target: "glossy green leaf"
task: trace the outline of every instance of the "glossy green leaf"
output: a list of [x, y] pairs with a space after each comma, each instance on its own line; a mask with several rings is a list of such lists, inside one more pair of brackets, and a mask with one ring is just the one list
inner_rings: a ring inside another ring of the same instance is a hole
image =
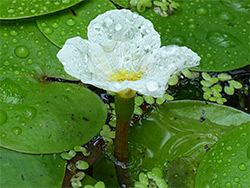
[[243, 125], [234, 129], [225, 136], [206, 154], [199, 167], [198, 170], [195, 183], [197, 188], [198, 187], [249, 187], [250, 179], [250, 154], [249, 156], [250, 148], [249, 144], [250, 142], [250, 122]]
[[98, 134], [105, 122], [106, 116], [106, 110], [105, 106], [98, 97], [89, 90], [77, 85], [61, 83], [40, 83], [39, 81], [31, 79], [29, 84], [25, 82], [21, 82], [20, 85], [15, 84], [11, 79], [1, 81], [0, 89], [4, 85], [9, 88], [9, 93], [0, 97], [1, 109], [7, 113], [7, 119], [5, 123], [1, 125], [0, 131], [2, 135], [0, 142], [1, 146], [15, 150], [33, 153], [47, 153], [60, 152], [71, 149], [78, 145], [82, 145], [89, 141]]
[[47, 14], [61, 10], [72, 6], [84, 0], [57, 0], [53, 1], [49, 0], [1, 0], [1, 4], [0, 19], [17, 19], [30, 17], [42, 15]]
[[231, 70], [245, 66], [250, 64], [248, 49], [249, 45], [249, 11], [249, 3], [244, 0], [228, 0], [212, 1], [208, 0], [196, 1], [191, 1], [180, 0], [180, 7], [175, 11], [173, 15], [167, 17], [163, 17], [156, 13], [151, 9], [146, 10], [142, 15], [146, 18], [150, 19], [153, 23], [155, 28], [161, 35], [162, 45], [169, 45], [174, 44], [182, 46], [186, 46], [197, 52], [201, 59], [201, 65], [195, 70], [212, 71], [220, 71]]
[[64, 70], [62, 65], [57, 58], [56, 55], [59, 49], [48, 41], [41, 33], [38, 29], [34, 20], [30, 19], [23, 21], [1, 21], [0, 33], [1, 37], [0, 44], [1, 48], [0, 53], [0, 71], [1, 79], [8, 77], [14, 78], [19, 83], [21, 77], [26, 76], [33, 77], [37, 79], [42, 79], [45, 77], [57, 77], [74, 79], [66, 74]]
[[250, 115], [235, 109], [225, 106], [215, 104], [196, 101], [178, 101], [176, 102], [170, 102], [160, 106], [156, 107], [131, 128], [130, 133], [130, 157], [132, 173], [136, 173], [141, 170], [150, 169], [157, 166], [163, 168], [168, 165], [168, 162], [182, 156], [186, 156], [194, 158], [198, 163], [209, 149], [223, 136], [229, 131], [233, 129], [234, 127], [250, 121]]
[[62, 47], [67, 39], [77, 36], [79, 36], [85, 39], [87, 38], [87, 27], [90, 21], [100, 14], [115, 8], [113, 4], [107, 0], [102, 1], [98, 0], [85, 0], [85, 1], [71, 8], [61, 12], [44, 16], [37, 18], [37, 24], [40, 29], [47, 38], [55, 44], [60, 47]]
[[2, 38], [0, 42], [1, 46], [0, 57], [1, 57], [0, 66], [0, 103], [1, 113], [0, 145], [6, 148], [31, 153], [54, 153], [72, 149], [77, 145], [83, 145], [94, 137], [100, 130], [106, 119], [106, 107], [98, 97], [86, 88], [73, 84], [46, 82], [46, 76], [57, 76], [63, 78], [72, 78], [65, 73], [61, 64], [56, 58], [56, 54], [59, 49], [52, 44], [41, 34], [33, 20], [17, 22], [3, 22], [0, 29]]
[[60, 156], [55, 154], [51, 155], [37, 155], [25, 154], [12, 151], [8, 150], [9, 149], [0, 148], [0, 172], [1, 176], [0, 181], [0, 187], [4, 188], [5, 187], [49, 187], [53, 188], [62, 187], [63, 180], [65, 171], [65, 167], [66, 163]]

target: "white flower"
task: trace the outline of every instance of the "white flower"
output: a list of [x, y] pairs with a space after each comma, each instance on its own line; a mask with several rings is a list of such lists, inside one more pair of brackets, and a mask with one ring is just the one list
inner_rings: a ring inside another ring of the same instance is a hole
[[68, 39], [63, 47], [59, 52], [57, 56], [64, 66], [66, 72], [72, 76], [79, 79], [84, 83], [90, 84], [108, 91], [118, 92], [128, 88], [148, 96], [159, 97], [163, 97], [169, 79], [171, 75], [181, 70], [199, 65], [200, 57], [195, 53], [186, 47], [179, 47], [174, 45], [161, 47], [160, 35], [155, 31], [151, 22], [139, 15], [128, 10], [111, 10], [97, 17], [91, 21], [88, 27], [88, 41], [78, 37]]

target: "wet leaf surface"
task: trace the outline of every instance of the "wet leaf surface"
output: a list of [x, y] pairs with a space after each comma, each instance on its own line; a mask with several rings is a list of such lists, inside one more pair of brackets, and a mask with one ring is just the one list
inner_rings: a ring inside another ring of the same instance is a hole
[[195, 1], [191, 1], [180, 1], [180, 6], [172, 16], [164, 17], [158, 15], [151, 9], [141, 14], [147, 19], [151, 20], [159, 34], [161, 35], [162, 45], [169, 45], [173, 44], [182, 46], [186, 46], [198, 53], [202, 60], [200, 66], [195, 70], [210, 71], [223, 71], [236, 69], [250, 64], [249, 55], [246, 49], [248, 48], [249, 44], [248, 30], [250, 22], [248, 13], [249, 5], [246, 0], [227, 0], [213, 1], [207, 0]]
[[53, 1], [49, 0], [21, 0], [1, 0], [1, 6], [0, 19], [17, 19], [30, 17], [42, 15], [47, 14], [61, 10], [62, 10], [69, 7], [74, 5], [84, 0], [57, 0]]
[[250, 123], [248, 122], [234, 129], [226, 135], [218, 142], [211, 149], [205, 156], [200, 165], [198, 169], [195, 186], [198, 187], [219, 187], [223, 186], [228, 187], [249, 187], [250, 183], [250, 145], [249, 147], [250, 139], [249, 135], [250, 133]]
[[0, 148], [0, 172], [1, 176], [0, 187], [52, 187], [54, 188], [62, 186], [63, 179], [65, 171], [65, 162], [60, 156], [55, 154], [47, 155], [37, 155], [25, 154], [8, 150], [9, 149]]

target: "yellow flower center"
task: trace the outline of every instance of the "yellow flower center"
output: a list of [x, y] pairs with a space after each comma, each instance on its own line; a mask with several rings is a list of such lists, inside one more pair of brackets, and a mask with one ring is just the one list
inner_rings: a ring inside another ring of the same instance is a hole
[[143, 75], [144, 74], [140, 71], [135, 72], [126, 70], [120, 70], [116, 73], [114, 73], [110, 75], [110, 80], [113, 81], [117, 81], [122, 82], [126, 80], [131, 81], [133, 81], [140, 80]]

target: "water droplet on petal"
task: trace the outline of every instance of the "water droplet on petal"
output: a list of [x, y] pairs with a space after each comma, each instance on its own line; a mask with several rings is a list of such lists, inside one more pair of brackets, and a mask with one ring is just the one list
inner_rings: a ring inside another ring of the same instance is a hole
[[22, 45], [21, 45], [17, 47], [16, 46], [15, 53], [18, 57], [24, 58], [28, 56], [29, 54], [29, 50], [26, 46]]
[[120, 24], [116, 24], [115, 26], [115, 30], [118, 31], [120, 31], [122, 29], [122, 25]]
[[157, 90], [159, 87], [158, 82], [154, 81], [150, 81], [148, 82], [147, 82], [146, 86], [148, 90], [152, 92]]
[[20, 135], [22, 133], [22, 129], [19, 127], [13, 127], [11, 130], [13, 134], [18, 135]]
[[104, 19], [104, 22], [108, 28], [113, 22], [112, 19], [111, 19], [108, 17]]

